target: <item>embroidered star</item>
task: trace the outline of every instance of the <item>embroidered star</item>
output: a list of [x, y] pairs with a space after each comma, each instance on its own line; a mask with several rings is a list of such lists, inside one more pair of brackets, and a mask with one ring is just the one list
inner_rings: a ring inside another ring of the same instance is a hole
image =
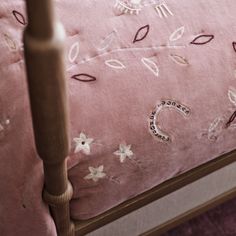
[[131, 149], [131, 145], [120, 144], [119, 146], [119, 150], [115, 151], [114, 154], [118, 156], [119, 156], [121, 164], [122, 163], [123, 163], [127, 157], [130, 159], [132, 158], [133, 154], [132, 150]]
[[104, 168], [104, 166], [102, 165], [97, 168], [91, 167], [88, 168], [90, 172], [90, 174], [89, 174], [83, 178], [89, 180], [91, 179], [95, 182], [96, 182], [100, 179], [104, 178], [106, 175], [107, 174], [103, 172]]
[[90, 145], [93, 141], [93, 139], [91, 138], [87, 138], [85, 134], [84, 133], [80, 133], [80, 134], [79, 138], [74, 138], [73, 140], [76, 144], [75, 150], [74, 153], [77, 153], [81, 151], [85, 154], [88, 155], [90, 154]]

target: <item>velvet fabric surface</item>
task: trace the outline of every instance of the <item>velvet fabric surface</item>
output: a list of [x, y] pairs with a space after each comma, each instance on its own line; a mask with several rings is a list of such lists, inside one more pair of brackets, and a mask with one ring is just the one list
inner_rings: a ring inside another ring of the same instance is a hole
[[176, 228], [171, 230], [161, 236], [200, 236], [198, 235], [205, 236], [236, 236], [236, 199], [234, 199], [213, 209], [204, 214], [201, 215], [183, 224]]
[[[71, 128], [71, 152], [68, 161], [69, 177], [74, 188], [74, 195], [71, 204], [72, 217], [78, 219], [86, 219], [97, 215], [169, 179], [234, 149], [236, 145], [236, 136], [234, 123], [236, 102], [236, 31], [235, 20], [236, 4], [234, 0], [197, 0], [139, 1], [93, 0], [89, 1], [59, 0], [55, 2], [58, 17], [65, 26], [67, 35], [65, 60], [66, 64], [66, 75], [69, 85]], [[0, 235], [11, 235], [14, 231], [21, 235], [27, 235], [35, 230], [34, 235], [55, 235], [55, 227], [46, 207], [41, 200], [41, 193], [43, 181], [42, 165], [36, 153], [33, 137], [23, 58], [22, 32], [27, 23], [22, 0], [12, 1], [8, 0], [0, 3], [1, 54], [0, 61], [0, 163], [0, 213], [2, 217], [0, 223]], [[21, 227], [8, 226], [7, 222], [17, 222]]]

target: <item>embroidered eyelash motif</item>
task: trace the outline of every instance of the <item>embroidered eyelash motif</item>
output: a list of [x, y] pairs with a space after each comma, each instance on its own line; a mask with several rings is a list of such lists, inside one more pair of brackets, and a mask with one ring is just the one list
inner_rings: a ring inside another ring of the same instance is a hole
[[171, 100], [162, 100], [160, 104], [156, 106], [156, 107], [152, 112], [149, 118], [149, 127], [150, 131], [158, 140], [163, 142], [167, 142], [171, 141], [171, 140], [170, 136], [161, 130], [158, 126], [157, 118], [163, 108], [173, 108], [182, 114], [182, 115], [187, 116], [190, 114], [190, 109], [184, 105], [175, 101]]
[[160, 18], [164, 18], [162, 17], [166, 18], [169, 16], [167, 15], [172, 16], [174, 15], [165, 2], [162, 2], [162, 3], [155, 6], [155, 8]]
[[135, 14], [139, 14], [141, 10], [141, 1], [143, 0], [131, 0], [130, 2], [126, 1], [116, 0], [115, 8], [116, 8], [122, 12], [124, 13]]

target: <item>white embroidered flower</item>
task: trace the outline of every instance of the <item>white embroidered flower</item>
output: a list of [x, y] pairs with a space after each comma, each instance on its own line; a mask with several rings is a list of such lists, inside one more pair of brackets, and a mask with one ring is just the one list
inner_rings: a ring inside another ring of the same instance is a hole
[[73, 152], [77, 153], [81, 151], [85, 154], [88, 155], [90, 154], [90, 145], [93, 141], [93, 139], [91, 138], [87, 138], [85, 134], [81, 132], [79, 138], [74, 138], [73, 140], [76, 144], [75, 151]]
[[88, 174], [88, 175], [83, 178], [89, 180], [91, 179], [95, 182], [96, 182], [100, 179], [104, 178], [107, 175], [102, 171], [104, 170], [104, 166], [102, 165], [97, 168], [91, 167], [88, 168], [90, 172], [90, 174]]
[[119, 150], [115, 151], [114, 154], [118, 156], [119, 156], [121, 164], [122, 163], [123, 163], [127, 157], [131, 159], [133, 155], [133, 153], [131, 149], [131, 145], [120, 144], [119, 146]]

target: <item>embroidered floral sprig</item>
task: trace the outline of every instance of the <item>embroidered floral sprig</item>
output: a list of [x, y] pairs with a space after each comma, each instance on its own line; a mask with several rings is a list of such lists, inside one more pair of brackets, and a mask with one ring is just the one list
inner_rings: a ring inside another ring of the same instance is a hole
[[88, 173], [88, 175], [83, 178], [87, 180], [93, 179], [92, 180], [95, 182], [99, 181], [98, 180], [103, 178], [106, 177], [106, 173], [104, 173], [104, 166], [102, 165], [96, 168], [90, 166], [88, 169], [89, 169], [90, 173], [89, 175]]
[[81, 151], [85, 154], [88, 155], [90, 154], [90, 145], [93, 141], [93, 139], [91, 138], [87, 138], [87, 136], [83, 133], [81, 131], [79, 138], [74, 138], [73, 140], [76, 144], [76, 145], [74, 153], [77, 153]]
[[119, 146], [119, 150], [115, 151], [114, 154], [114, 155], [119, 156], [120, 162], [123, 163], [126, 159], [127, 158], [131, 159], [133, 155], [133, 151], [131, 149], [131, 145], [121, 144]]

